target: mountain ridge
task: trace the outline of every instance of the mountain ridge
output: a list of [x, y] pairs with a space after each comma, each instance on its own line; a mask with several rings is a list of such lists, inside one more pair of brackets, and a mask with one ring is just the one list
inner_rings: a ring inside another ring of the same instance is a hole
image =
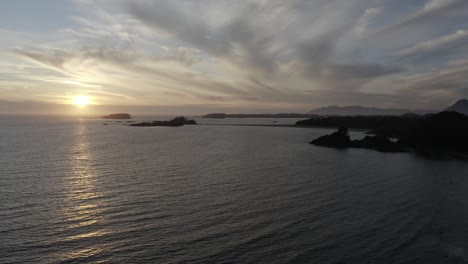
[[460, 99], [452, 105], [446, 108], [444, 111], [452, 111], [464, 114], [464, 115], [468, 115], [468, 99]]

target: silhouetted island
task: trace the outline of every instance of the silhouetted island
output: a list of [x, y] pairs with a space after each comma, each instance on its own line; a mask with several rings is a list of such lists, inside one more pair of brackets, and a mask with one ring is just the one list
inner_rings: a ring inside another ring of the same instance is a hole
[[387, 138], [382, 136], [367, 136], [363, 139], [359, 140], [351, 140], [348, 134], [348, 129], [344, 127], [340, 127], [338, 131], [333, 133], [329, 135], [322, 136], [310, 142], [310, 144], [321, 146], [339, 148], [362, 148], [371, 149], [383, 152], [404, 152], [408, 150], [396, 142], [393, 142]]
[[182, 116], [180, 116], [168, 121], [158, 121], [146, 122], [130, 124], [130, 126], [144, 127], [161, 126], [175, 127], [179, 126], [188, 125], [197, 125], [196, 121], [194, 120], [190, 120]]
[[114, 113], [116, 114], [112, 114], [101, 117], [104, 119], [131, 119], [133, 118], [129, 115], [131, 114], [125, 113]]
[[[398, 129], [397, 123], [392, 124], [391, 131], [386, 131], [383, 127], [376, 136], [366, 136], [364, 139], [351, 141], [349, 137], [347, 128], [341, 127], [338, 131], [331, 134], [320, 137], [309, 143], [320, 146], [340, 148], [363, 148], [372, 149], [385, 152], [402, 152], [412, 150], [423, 153], [435, 154], [442, 153], [459, 153], [468, 154], [468, 116], [455, 112], [442, 112], [434, 115], [429, 115], [419, 118], [411, 125], [403, 118]], [[399, 140], [394, 142], [390, 140], [384, 135], [392, 135]]]

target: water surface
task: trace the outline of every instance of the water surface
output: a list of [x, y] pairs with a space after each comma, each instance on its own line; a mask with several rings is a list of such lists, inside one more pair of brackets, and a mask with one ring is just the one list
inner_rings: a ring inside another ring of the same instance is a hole
[[468, 233], [468, 162], [427, 160], [409, 153], [383, 153], [361, 149], [340, 150], [309, 145], [308, 141], [333, 130], [280, 127], [220, 126], [148, 127], [129, 127], [117, 122], [87, 119], [73, 118], [36, 118], [0, 117], [0, 263], [339, 263], [463, 263], [467, 261]]

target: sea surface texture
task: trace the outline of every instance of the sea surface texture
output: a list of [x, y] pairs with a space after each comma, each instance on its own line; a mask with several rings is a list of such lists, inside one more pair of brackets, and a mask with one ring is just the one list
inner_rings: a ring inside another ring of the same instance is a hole
[[[257, 126], [223, 126], [223, 122], [235, 124], [236, 120], [216, 120], [210, 125], [175, 127], [130, 127], [123, 121], [69, 118], [0, 117], [0, 263], [337, 263], [468, 263], [468, 161], [431, 160], [409, 153], [384, 153], [361, 149], [340, 150], [309, 145], [308, 141], [333, 130]], [[200, 123], [210, 123], [199, 118]], [[262, 120], [265, 125], [272, 120]]]

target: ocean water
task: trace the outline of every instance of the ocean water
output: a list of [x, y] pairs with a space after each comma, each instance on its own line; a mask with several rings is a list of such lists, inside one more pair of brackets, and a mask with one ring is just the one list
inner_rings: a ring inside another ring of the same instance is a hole
[[367, 150], [341, 150], [311, 146], [307, 142], [332, 130], [283, 127], [223, 126], [221, 120], [216, 121], [218, 125], [185, 126], [176, 128], [158, 127], [130, 127], [118, 122], [88, 119], [71, 118], [0, 117], [0, 263], [468, 263], [468, 162], [431, 160], [407, 153], [383, 153]]

